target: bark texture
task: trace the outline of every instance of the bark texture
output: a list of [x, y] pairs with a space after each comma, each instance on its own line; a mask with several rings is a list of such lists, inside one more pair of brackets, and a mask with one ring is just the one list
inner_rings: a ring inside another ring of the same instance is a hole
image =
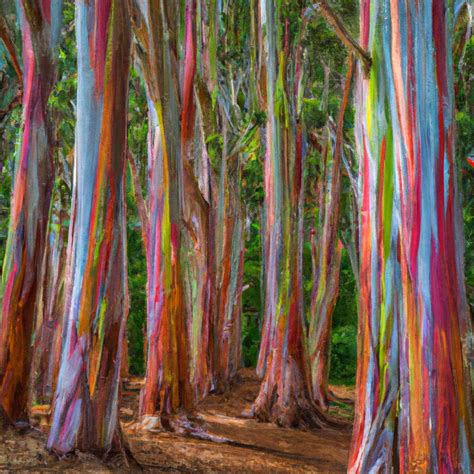
[[63, 346], [50, 430], [47, 447], [58, 454], [63, 455], [78, 449], [105, 456], [125, 451], [118, 415], [119, 389], [123, 342], [125, 334], [126, 296], [124, 176], [126, 157], [127, 106], [131, 35], [128, 3], [117, 0], [98, 1], [80, 0], [76, 2], [76, 22], [78, 57], [78, 76], [76, 142], [73, 181], [73, 198], [69, 239], [66, 290], [67, 299], [64, 323]]
[[265, 206], [265, 307], [261, 346], [257, 370], [263, 379], [259, 394], [252, 408], [254, 416], [265, 421], [272, 421], [284, 426], [292, 427], [301, 426], [309, 427], [322, 426], [324, 418], [313, 401], [305, 324], [302, 303], [302, 250], [303, 160], [304, 156], [302, 127], [298, 120], [297, 105], [301, 74], [301, 52], [298, 35], [291, 34], [281, 4], [266, 0], [262, 0], [266, 21], [265, 43], [267, 83], [266, 90], [267, 106], [266, 151], [264, 171]]
[[360, 183], [360, 283], [361, 287], [356, 416], [348, 472], [471, 472], [472, 427], [469, 402], [470, 388], [462, 342], [468, 333], [469, 319], [466, 304], [462, 258], [463, 240], [459, 217], [460, 213], [454, 147], [455, 135], [452, 42], [455, 11], [451, 1], [417, 2], [400, 2], [385, 0], [377, 4], [364, 0], [361, 4], [361, 44], [373, 57], [372, 69], [367, 79], [359, 74], [357, 90], [357, 142], [361, 162]]
[[38, 294], [41, 283], [42, 265], [47, 236], [48, 220], [53, 179], [53, 156], [51, 123], [48, 116], [47, 104], [56, 76], [56, 63], [55, 52], [59, 34], [61, 1], [20, 1], [22, 23], [23, 79], [23, 126], [20, 149], [16, 161], [8, 238], [4, 263], [1, 288], [0, 351], [0, 400], [2, 416], [9, 422], [27, 421], [27, 406], [31, 366], [31, 340]]

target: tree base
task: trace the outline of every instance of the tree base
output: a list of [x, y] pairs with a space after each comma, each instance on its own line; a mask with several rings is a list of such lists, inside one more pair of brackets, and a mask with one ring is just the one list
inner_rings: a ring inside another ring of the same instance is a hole
[[312, 399], [303, 374], [297, 361], [291, 358], [282, 367], [277, 364], [278, 358], [272, 358], [261, 385], [259, 393], [250, 411], [251, 416], [263, 422], [271, 422], [283, 427], [291, 428], [312, 429], [324, 428], [328, 425], [329, 421], [322, 411], [318, 408]]
[[134, 456], [126, 439], [123, 434], [119, 420], [117, 424], [112, 441], [111, 446], [107, 448], [96, 443], [92, 440], [90, 435], [88, 436], [86, 432], [82, 431], [79, 435], [76, 443], [67, 450], [63, 446], [58, 449], [58, 445], [48, 443], [46, 448], [50, 454], [54, 455], [60, 460], [70, 456], [76, 456], [78, 452], [87, 453], [91, 454], [99, 459], [104, 463], [112, 467], [131, 468], [141, 469], [140, 465]]
[[290, 403], [282, 403], [276, 395], [268, 396], [260, 394], [250, 410], [250, 416], [262, 422], [270, 422], [282, 427], [288, 428], [311, 429], [315, 429], [326, 428], [330, 423], [326, 416], [320, 412], [317, 406], [311, 401], [305, 397], [294, 397]]
[[132, 471], [137, 470], [142, 470], [142, 467], [133, 454], [129, 446], [127, 441], [123, 440], [119, 450], [114, 450], [109, 452], [101, 458], [106, 465], [116, 469], [124, 469]]

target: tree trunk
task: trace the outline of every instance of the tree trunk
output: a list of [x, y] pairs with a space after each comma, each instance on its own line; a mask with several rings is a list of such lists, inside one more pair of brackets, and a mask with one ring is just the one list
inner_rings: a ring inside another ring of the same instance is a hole
[[319, 407], [327, 410], [329, 400], [328, 381], [330, 362], [330, 352], [332, 321], [332, 316], [336, 303], [339, 291], [339, 275], [341, 259], [341, 246], [338, 236], [341, 190], [341, 157], [344, 139], [343, 135], [344, 117], [348, 101], [354, 68], [353, 55], [349, 56], [343, 96], [338, 118], [336, 137], [331, 130], [328, 134], [328, 142], [325, 148], [324, 169], [323, 175], [320, 179], [322, 188], [320, 194], [325, 198], [320, 200], [321, 204], [319, 211], [320, 223], [318, 231], [312, 240], [313, 261], [318, 266], [313, 269], [313, 286], [310, 309], [309, 346], [311, 365], [312, 384], [314, 400]]
[[[209, 319], [209, 277], [207, 271], [207, 259], [208, 205], [202, 195], [190, 164], [193, 157], [193, 143], [195, 124], [194, 95], [194, 78], [196, 66], [195, 13], [195, 0], [186, 0], [182, 16], [179, 3], [165, 3], [161, 0], [146, 2], [135, 0], [135, 34], [141, 46], [140, 57], [144, 82], [147, 90], [151, 121], [149, 141], [149, 171], [150, 177], [148, 195], [149, 220], [147, 236], [148, 290], [147, 325], [148, 334], [146, 383], [140, 397], [140, 415], [145, 418], [145, 424], [168, 423], [169, 415], [180, 409], [189, 410], [210, 388], [210, 373], [208, 365]], [[178, 50], [183, 53], [183, 60], [178, 59], [174, 54]], [[184, 41], [180, 41], [180, 27], [184, 33]]]
[[42, 264], [46, 240], [53, 176], [53, 154], [50, 123], [47, 111], [47, 104], [56, 76], [55, 46], [58, 39], [60, 15], [60, 3], [47, 0], [41, 2], [37, 1], [23, 1], [20, 9], [22, 17], [23, 73], [23, 118], [24, 122], [21, 145], [17, 159], [9, 229], [1, 288], [2, 304], [0, 328], [0, 399], [2, 416], [9, 422], [28, 421], [27, 406], [31, 365], [31, 341], [36, 303], [39, 290]]
[[220, 175], [215, 187], [214, 205], [215, 219], [215, 281], [216, 297], [214, 321], [216, 338], [213, 363], [215, 389], [219, 392], [224, 392], [230, 389], [231, 382], [235, 376], [240, 365], [241, 341], [241, 297], [243, 281], [243, 260], [245, 239], [243, 233], [243, 213], [240, 194], [240, 168], [239, 159], [235, 157], [233, 166], [227, 163], [228, 159], [225, 152], [221, 164]]
[[[197, 84], [197, 96], [199, 100], [198, 115], [202, 138], [202, 164], [199, 171], [206, 176], [201, 181], [209, 187], [208, 198], [210, 204], [208, 246], [208, 264], [211, 277], [211, 339], [212, 383], [214, 391], [225, 392], [229, 389], [240, 365], [241, 349], [241, 297], [243, 282], [243, 259], [245, 239], [243, 233], [243, 207], [240, 194], [240, 180], [244, 147], [238, 145], [245, 141], [250, 130], [240, 131], [244, 111], [249, 114], [255, 112], [256, 100], [251, 100], [247, 110], [241, 110], [237, 102], [236, 96], [242, 71], [233, 69], [234, 61], [227, 61], [225, 70], [218, 68], [217, 44], [224, 51], [231, 52], [239, 47], [240, 34], [244, 38], [247, 32], [240, 30], [237, 35], [239, 9], [236, 4], [233, 10], [227, 5], [211, 0], [201, 0], [201, 47], [198, 52], [201, 68]], [[251, 88], [254, 80], [249, 80], [248, 96], [255, 95]], [[217, 143], [216, 137], [222, 137], [222, 143]]]
[[147, 360], [145, 385], [142, 391], [140, 401], [140, 416], [153, 416], [157, 413], [167, 416], [183, 405], [188, 406], [190, 400], [186, 388], [187, 355], [184, 337], [185, 331], [183, 292], [179, 256], [180, 221], [175, 212], [180, 202], [171, 202], [172, 198], [177, 200], [178, 180], [175, 163], [168, 158], [159, 125], [152, 122], [149, 140], [151, 144], [149, 159], [150, 178], [148, 196], [150, 215], [147, 239], [148, 245], [146, 250], [148, 275], [147, 292]]
[[470, 472], [471, 422], [469, 403], [470, 385], [462, 350], [462, 340], [468, 328], [462, 257], [463, 239], [459, 222], [459, 202], [454, 151], [454, 123], [452, 41], [454, 11], [451, 2], [441, 0], [434, 2], [399, 2], [384, 0], [378, 4], [365, 0], [361, 4], [361, 43], [372, 55], [373, 65], [367, 80], [359, 74], [357, 104], [357, 137], [361, 166], [360, 198], [361, 212], [361, 287], [356, 416], [348, 472]]
[[33, 378], [32, 391], [35, 402], [41, 404], [51, 404], [55, 392], [61, 352], [65, 294], [64, 290], [67, 247], [67, 227], [65, 223], [69, 218], [69, 187], [70, 179], [63, 177], [67, 170], [62, 169], [62, 173], [58, 174], [52, 200], [48, 231], [48, 238], [43, 265], [43, 274], [37, 316], [33, 354]]
[[210, 335], [211, 315], [210, 299], [211, 293], [211, 276], [209, 270], [209, 234], [211, 230], [209, 224], [209, 205], [203, 197], [195, 178], [192, 170], [186, 161], [184, 173], [184, 189], [186, 190], [184, 202], [184, 221], [186, 229], [183, 233], [183, 244], [181, 249], [184, 272], [184, 281], [187, 321], [187, 338], [189, 342], [189, 381], [193, 394], [193, 399], [196, 403], [207, 395], [211, 387]]
[[264, 173], [265, 205], [265, 317], [258, 366], [258, 371], [264, 375], [259, 394], [252, 408], [253, 415], [265, 421], [272, 421], [287, 427], [305, 426], [309, 427], [322, 426], [324, 417], [313, 402], [303, 308], [302, 279], [302, 265], [303, 139], [301, 126], [297, 120], [297, 101], [301, 70], [300, 65], [293, 55], [300, 45], [295, 44], [279, 5], [269, 0], [265, 0], [267, 71], [267, 135]]
[[106, 2], [79, 0], [76, 4], [76, 21], [78, 56], [78, 95], [72, 212], [68, 248], [68, 262], [66, 280], [67, 301], [65, 314], [64, 339], [58, 382], [53, 407], [52, 424], [47, 447], [61, 456], [77, 448], [104, 456], [117, 452], [123, 454], [123, 441], [118, 415], [120, 369], [125, 328], [125, 291], [126, 285], [125, 258], [125, 200], [124, 179], [125, 173], [128, 81], [131, 35], [127, 2], [112, 0]]

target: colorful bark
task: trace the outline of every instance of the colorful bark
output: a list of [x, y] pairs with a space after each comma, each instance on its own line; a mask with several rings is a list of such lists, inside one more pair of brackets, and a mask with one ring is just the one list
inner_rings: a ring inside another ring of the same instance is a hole
[[47, 104], [56, 76], [56, 66], [55, 51], [59, 33], [61, 2], [48, 0], [38, 1], [23, 1], [20, 8], [21, 14], [23, 61], [23, 127], [21, 145], [16, 162], [14, 189], [11, 205], [9, 232], [2, 277], [2, 297], [0, 343], [0, 400], [2, 415], [8, 422], [27, 421], [27, 402], [29, 391], [31, 356], [31, 340], [44, 251], [47, 238], [47, 227], [52, 186], [53, 154], [50, 123], [48, 119]]
[[[147, 239], [148, 291], [147, 326], [147, 372], [146, 383], [141, 395], [140, 415], [151, 418], [152, 425], [157, 421], [165, 422], [170, 414], [179, 409], [188, 409], [209, 390], [210, 374], [208, 366], [209, 308], [206, 237], [208, 230], [208, 205], [202, 196], [190, 163], [193, 157], [193, 141], [195, 125], [194, 80], [196, 64], [195, 15], [195, 0], [184, 1], [182, 12], [179, 4], [165, 4], [159, 0], [149, 2], [135, 1], [135, 34], [141, 46], [140, 58], [143, 77], [147, 91], [150, 112], [148, 209], [149, 219]], [[159, 413], [161, 420], [154, 418]]]
[[[316, 225], [311, 236], [311, 248], [313, 272], [313, 286], [310, 304], [308, 340], [311, 368], [312, 385], [314, 401], [320, 408], [327, 410], [330, 398], [328, 383], [330, 364], [331, 331], [332, 327], [332, 316], [339, 292], [339, 276], [342, 248], [335, 232], [331, 236], [330, 219], [331, 206], [334, 194], [341, 194], [333, 188], [338, 185], [334, 176], [337, 172], [333, 157], [334, 144], [333, 137], [328, 131], [328, 142], [323, 150], [323, 158], [322, 175], [319, 179], [319, 196], [321, 196]], [[324, 236], [325, 228], [330, 231]], [[329, 236], [332, 240], [327, 240]]]
[[319, 232], [312, 236], [313, 272], [313, 286], [310, 307], [309, 345], [313, 394], [316, 404], [324, 409], [328, 408], [329, 397], [328, 384], [331, 330], [332, 326], [332, 316], [339, 291], [339, 273], [341, 258], [341, 246], [338, 235], [341, 193], [341, 157], [344, 139], [343, 135], [344, 117], [348, 101], [354, 68], [354, 62], [352, 54], [349, 58], [345, 82], [344, 91], [338, 118], [336, 134], [329, 132], [324, 158], [323, 171], [320, 180], [320, 196], [325, 196], [320, 202], [318, 217], [319, 221], [316, 226]]
[[181, 150], [183, 162], [183, 220], [186, 232], [183, 232], [183, 243], [181, 257], [186, 270], [185, 285], [185, 298], [187, 309], [187, 335], [189, 342], [189, 379], [195, 403], [206, 396], [211, 387], [211, 373], [209, 353], [211, 316], [210, 298], [211, 282], [208, 264], [209, 260], [208, 236], [210, 231], [209, 218], [209, 204], [199, 186], [199, 182], [192, 164], [194, 157], [194, 136], [196, 128], [196, 109], [194, 95], [194, 89], [197, 59], [196, 20], [197, 0], [188, 0], [184, 5], [184, 22], [183, 66], [183, 74], [181, 86]]
[[267, 67], [267, 108], [266, 151], [264, 171], [265, 206], [265, 303], [264, 324], [257, 371], [264, 376], [258, 396], [252, 408], [253, 415], [265, 421], [273, 421], [284, 426], [322, 426], [324, 418], [313, 401], [302, 299], [302, 219], [303, 141], [301, 125], [297, 121], [297, 104], [301, 70], [299, 61], [295, 60], [295, 52], [300, 52], [279, 4], [268, 0], [262, 0], [266, 21], [265, 43]]
[[51, 404], [55, 390], [61, 353], [62, 331], [64, 311], [64, 291], [67, 248], [67, 227], [65, 223], [69, 218], [70, 179], [66, 178], [67, 170], [61, 169], [57, 176], [52, 198], [48, 230], [48, 239], [44, 256], [42, 282], [37, 311], [33, 355], [33, 381], [32, 385], [33, 399], [40, 404]]
[[[235, 32], [238, 10], [223, 12], [227, 7], [212, 0], [202, 0], [200, 13], [201, 39], [198, 58], [201, 66], [198, 80], [198, 123], [201, 129], [201, 156], [197, 174], [200, 178], [200, 185], [209, 202], [208, 265], [211, 278], [210, 298], [211, 322], [211, 338], [210, 351], [213, 389], [219, 393], [229, 389], [240, 365], [241, 329], [241, 297], [243, 281], [243, 256], [245, 240], [243, 234], [243, 211], [240, 193], [240, 181], [241, 161], [239, 141], [246, 141], [246, 130], [236, 138], [240, 124], [240, 109], [236, 102], [236, 85], [242, 74], [233, 71], [233, 65], [229, 60], [224, 71], [218, 71], [217, 44], [224, 50], [231, 51], [235, 44]], [[222, 144], [216, 146], [215, 137], [222, 137]], [[230, 145], [236, 141], [237, 149]]]
[[401, 2], [385, 0], [377, 4], [364, 0], [361, 4], [361, 44], [372, 55], [373, 65], [367, 80], [359, 74], [357, 98], [357, 139], [361, 165], [360, 178], [361, 229], [360, 233], [361, 287], [356, 416], [348, 472], [470, 472], [471, 422], [469, 410], [469, 380], [461, 347], [467, 320], [462, 262], [462, 236], [458, 222], [458, 201], [454, 152], [454, 125], [452, 39], [454, 11], [451, 1]]
[[216, 339], [215, 343], [213, 368], [215, 389], [220, 392], [228, 390], [240, 366], [241, 352], [241, 297], [243, 281], [243, 258], [244, 254], [243, 213], [240, 192], [240, 166], [238, 158], [232, 163], [228, 163], [228, 158], [224, 152], [218, 178], [219, 182], [215, 187], [214, 205], [215, 219], [215, 286], [216, 296], [215, 311], [213, 319]]
[[1, 10], [2, 16], [0, 19], [0, 38], [4, 44], [5, 48], [8, 52], [10, 60], [20, 83], [23, 83], [23, 74], [18, 60], [15, 46], [11, 38], [12, 34], [9, 30], [6, 20], [3, 16], [5, 11]]
[[52, 424], [47, 447], [60, 455], [79, 449], [104, 456], [116, 452], [123, 453], [123, 443], [118, 416], [119, 385], [125, 322], [126, 300], [124, 182], [126, 150], [127, 104], [131, 35], [127, 2], [116, 0], [101, 1], [81, 0], [76, 3], [76, 23], [78, 58], [78, 81], [76, 143], [73, 179], [73, 199], [68, 247], [68, 259], [66, 279], [66, 293], [67, 297], [60, 371], [53, 406]]
[[147, 287], [147, 357], [146, 380], [140, 401], [140, 411], [142, 416], [158, 414], [167, 415], [189, 402], [189, 396], [185, 390], [186, 384], [187, 355], [184, 337], [185, 325], [183, 294], [179, 254], [180, 221], [176, 209], [180, 204], [177, 197], [178, 183], [176, 165], [168, 156], [166, 145], [161, 146], [161, 142], [167, 139], [163, 136], [158, 123], [151, 123], [150, 131], [149, 170], [150, 177], [148, 199], [150, 213], [149, 218], [147, 257], [148, 282]]
[[209, 268], [209, 240], [210, 227], [209, 222], [209, 205], [203, 197], [193, 171], [186, 161], [183, 182], [186, 195], [183, 206], [184, 216], [183, 220], [186, 230], [183, 234], [181, 253], [183, 268], [187, 322], [187, 338], [189, 342], [189, 381], [193, 394], [193, 400], [197, 402], [206, 396], [211, 388], [210, 334], [211, 316], [211, 302], [210, 298], [211, 284]]

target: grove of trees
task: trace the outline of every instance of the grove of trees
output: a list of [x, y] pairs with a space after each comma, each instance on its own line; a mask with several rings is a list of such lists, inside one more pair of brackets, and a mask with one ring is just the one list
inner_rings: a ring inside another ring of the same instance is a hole
[[286, 428], [336, 431], [345, 425], [328, 410], [341, 401], [329, 384], [355, 385], [354, 419], [347, 472], [471, 472], [473, 437], [472, 421], [474, 265], [473, 171], [474, 163], [474, 45], [470, 2], [446, 0], [179, 0], [12, 0], [0, 4], [0, 256], [3, 260], [0, 289], [0, 429], [29, 427], [34, 406], [47, 406], [50, 413], [46, 449], [60, 457], [81, 450], [106, 459], [118, 455], [134, 461], [120, 421], [121, 396], [129, 376], [144, 376], [135, 423], [136, 430], [194, 432], [196, 407], [211, 394], [227, 394], [239, 383], [238, 370], [253, 366], [261, 382], [257, 397], [243, 415]]

